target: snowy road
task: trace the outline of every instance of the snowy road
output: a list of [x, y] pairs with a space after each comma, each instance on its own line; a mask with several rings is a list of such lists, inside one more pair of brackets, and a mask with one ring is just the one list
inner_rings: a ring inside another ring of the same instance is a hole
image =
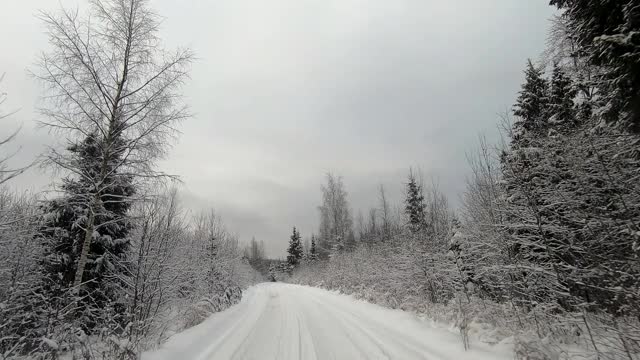
[[223, 312], [216, 314], [200, 325], [174, 336], [157, 352], [144, 354], [143, 360], [258, 359], [262, 360], [275, 359], [285, 360], [292, 359], [398, 359], [402, 360], [419, 359], [512, 359], [510, 351], [503, 347], [499, 349], [482, 344], [472, 344], [472, 350], [464, 352], [459, 335], [444, 328], [439, 328], [408, 313], [384, 308], [321, 289], [280, 283], [265, 283], [251, 288], [246, 291], [241, 303]]

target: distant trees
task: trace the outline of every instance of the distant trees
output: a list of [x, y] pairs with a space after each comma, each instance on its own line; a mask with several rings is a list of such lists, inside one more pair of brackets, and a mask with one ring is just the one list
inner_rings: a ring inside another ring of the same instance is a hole
[[323, 200], [322, 204], [319, 208], [320, 214], [320, 223], [318, 243], [320, 257], [327, 258], [330, 252], [341, 250], [345, 247], [345, 242], [353, 236], [353, 221], [347, 199], [347, 194], [341, 177], [328, 173], [326, 176], [326, 184], [322, 186], [322, 192]]
[[387, 241], [391, 239], [393, 230], [392, 218], [391, 209], [384, 186], [380, 184], [379, 188], [378, 203], [377, 213], [379, 217], [379, 227], [381, 239], [383, 241]]
[[244, 252], [244, 256], [251, 261], [258, 261], [266, 258], [263, 240], [258, 242], [253, 236], [252, 239], [249, 244], [249, 245], [245, 247]]

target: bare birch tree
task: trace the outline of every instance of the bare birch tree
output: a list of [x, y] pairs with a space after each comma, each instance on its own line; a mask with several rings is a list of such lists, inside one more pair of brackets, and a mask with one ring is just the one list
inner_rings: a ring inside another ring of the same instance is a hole
[[382, 241], [386, 241], [390, 240], [391, 236], [391, 211], [389, 203], [384, 186], [382, 183], [379, 187], [379, 194], [378, 198], [379, 202], [379, 210], [381, 226], [381, 237]]
[[[46, 25], [52, 50], [41, 55], [35, 77], [45, 85], [48, 95], [41, 111], [45, 118], [42, 122], [44, 126], [65, 136], [69, 146], [86, 138], [95, 138], [98, 150], [95, 164], [85, 165], [73, 154], [51, 148], [45, 158], [49, 165], [82, 179], [90, 184], [81, 198], [88, 211], [84, 226], [84, 240], [78, 260], [73, 289], [77, 290], [82, 281], [89, 250], [94, 234], [103, 224], [95, 223], [96, 216], [106, 211], [102, 200], [113, 178], [126, 177], [136, 182], [167, 176], [154, 168], [155, 162], [166, 153], [168, 138], [175, 134], [177, 124], [190, 116], [187, 107], [183, 105], [179, 89], [187, 78], [193, 55], [189, 50], [179, 50], [170, 53], [164, 50], [157, 35], [160, 22], [159, 17], [149, 8], [147, 0], [92, 0], [89, 14], [81, 17], [78, 11], [63, 9], [58, 13], [42, 13], [41, 18]], [[132, 201], [126, 198], [115, 199], [111, 196], [108, 201]]]
[[[9, 167], [7, 163], [12, 156], [12, 154], [5, 154], [3, 150], [0, 154], [0, 185], [6, 182], [24, 172], [29, 166], [14, 168]], [[3, 106], [7, 99], [7, 94], [0, 87], [0, 121], [4, 120], [15, 113], [15, 111], [4, 112]], [[14, 140], [18, 132], [17, 130], [7, 136], [0, 139], [0, 149], [2, 149], [9, 143]], [[0, 85], [4, 78], [4, 74], [0, 74]]]
[[322, 256], [326, 257], [329, 251], [342, 249], [347, 238], [353, 231], [353, 222], [342, 177], [328, 173], [326, 176], [327, 184], [322, 186], [323, 200], [323, 204], [319, 207], [320, 215], [319, 244]]

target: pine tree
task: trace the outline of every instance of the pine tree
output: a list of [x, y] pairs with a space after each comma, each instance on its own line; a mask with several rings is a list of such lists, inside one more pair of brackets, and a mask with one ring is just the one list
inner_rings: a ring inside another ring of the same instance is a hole
[[425, 212], [426, 206], [423, 191], [421, 186], [417, 181], [412, 171], [410, 171], [406, 190], [405, 209], [405, 213], [408, 217], [408, 224], [412, 231], [418, 231], [424, 229], [426, 225], [426, 219]]
[[[45, 290], [51, 295], [58, 296], [70, 289], [73, 284], [78, 260], [85, 234], [84, 228], [88, 217], [87, 197], [93, 185], [90, 181], [101, 165], [99, 144], [94, 136], [90, 135], [83, 141], [69, 147], [68, 151], [74, 155], [78, 163], [82, 165], [82, 174], [77, 177], [71, 176], [64, 179], [62, 184], [63, 196], [50, 201], [44, 206], [45, 218], [44, 225], [40, 233], [45, 249], [45, 256], [42, 263], [46, 276]], [[118, 284], [116, 279], [127, 273], [125, 259], [129, 246], [128, 234], [132, 227], [126, 215], [131, 205], [131, 198], [135, 191], [130, 178], [119, 174], [115, 169], [111, 169], [112, 175], [107, 178], [98, 195], [99, 205], [95, 215], [93, 240], [90, 247], [84, 280], [83, 291], [90, 296], [93, 306], [100, 307], [117, 299]], [[96, 319], [87, 321], [90, 325]]]
[[550, 86], [549, 101], [549, 121], [558, 124], [569, 124], [575, 121], [574, 98], [576, 96], [576, 92], [572, 86], [571, 80], [557, 64], [554, 64]]
[[300, 234], [294, 226], [293, 231], [289, 244], [287, 260], [288, 264], [292, 266], [296, 266], [300, 261], [303, 255], [303, 249], [301, 241]]
[[548, 102], [547, 93], [548, 86], [547, 82], [543, 77], [543, 72], [532, 64], [531, 60], [529, 60], [525, 72], [525, 81], [514, 106], [514, 114], [520, 118], [519, 122], [515, 124], [527, 131], [543, 129], [546, 121], [543, 117]]

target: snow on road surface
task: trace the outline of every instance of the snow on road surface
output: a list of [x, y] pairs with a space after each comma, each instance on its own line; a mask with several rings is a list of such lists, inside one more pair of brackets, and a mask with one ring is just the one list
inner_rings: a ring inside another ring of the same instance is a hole
[[223, 312], [215, 314], [201, 324], [174, 336], [157, 351], [144, 354], [143, 360], [150, 360], [269, 359], [287, 360], [292, 359], [316, 360], [333, 359], [397, 359], [401, 360], [422, 359], [475, 359], [513, 359], [512, 350], [507, 346], [494, 347], [484, 344], [472, 344], [472, 350], [464, 351], [459, 334], [419, 319], [410, 313], [385, 308], [322, 289], [282, 283], [266, 283], [252, 287], [245, 292], [241, 303]]

